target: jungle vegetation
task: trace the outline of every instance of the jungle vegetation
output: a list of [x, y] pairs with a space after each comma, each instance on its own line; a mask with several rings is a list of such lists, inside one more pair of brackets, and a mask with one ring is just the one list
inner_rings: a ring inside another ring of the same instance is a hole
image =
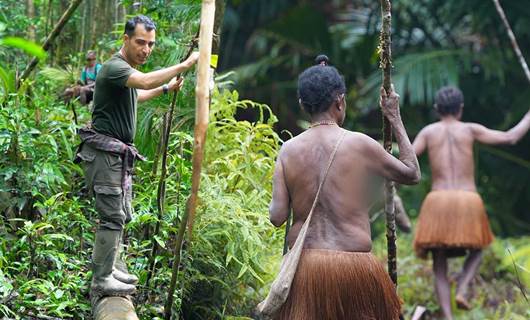
[[[296, 77], [319, 53], [326, 53], [346, 78], [348, 111], [346, 127], [381, 139], [381, 118], [376, 95], [380, 82], [377, 53], [381, 13], [377, 1], [227, 0], [220, 40], [220, 61], [213, 94], [198, 210], [193, 235], [185, 240], [173, 310], [180, 319], [251, 319], [255, 305], [263, 299], [278, 267], [283, 246], [283, 229], [275, 229], [268, 220], [272, 172], [280, 144], [308, 126], [296, 99]], [[79, 77], [86, 50], [96, 50], [101, 63], [119, 49], [125, 17], [141, 13], [151, 16], [157, 23], [157, 45], [143, 72], [174, 64], [184, 55], [199, 26], [200, 0], [83, 0], [47, 52], [39, 48], [70, 2], [65, 0], [0, 0], [0, 317], [7, 319], [90, 319], [88, 294], [91, 251], [97, 216], [84, 185], [82, 168], [72, 162], [79, 141], [75, 130], [90, 120], [90, 110], [75, 101], [66, 105], [58, 96]], [[445, 83], [461, 86], [465, 96], [464, 120], [477, 122], [501, 130], [509, 129], [529, 110], [530, 90], [494, 8], [489, 1], [400, 0], [394, 2], [393, 29], [394, 83], [402, 98], [402, 114], [411, 139], [424, 126], [436, 119], [432, 106], [434, 92]], [[127, 259], [130, 271], [140, 276], [140, 289], [135, 302], [140, 319], [162, 318], [175, 251], [173, 244], [190, 190], [194, 111], [194, 72], [190, 72], [178, 98], [168, 148], [165, 215], [157, 215], [157, 185], [160, 177], [159, 144], [164, 117], [171, 101], [166, 95], [139, 106], [136, 146], [150, 160], [136, 165], [134, 195], [135, 219], [126, 227]], [[530, 138], [526, 137], [518, 145], [498, 148], [476, 146], [476, 180], [487, 207], [492, 227], [498, 238], [485, 253], [484, 262], [473, 287], [474, 309], [456, 314], [459, 319], [526, 319], [530, 317], [526, 289], [530, 284]], [[434, 295], [430, 262], [419, 260], [413, 255], [411, 234], [398, 233], [399, 294], [404, 301], [404, 316], [409, 319], [418, 304], [428, 308], [426, 319], [436, 319], [440, 315]], [[525, 56], [530, 55], [530, 7], [522, 1], [508, 0], [502, 2]], [[418, 185], [399, 189], [413, 221], [430, 186], [428, 163], [421, 158], [423, 181]], [[374, 253], [385, 260], [384, 221], [380, 218], [373, 223]], [[19, 85], [16, 80], [34, 56], [40, 60], [36, 70]], [[462, 261], [456, 259], [451, 267], [455, 271]], [[153, 257], [153, 245], [159, 248]]]

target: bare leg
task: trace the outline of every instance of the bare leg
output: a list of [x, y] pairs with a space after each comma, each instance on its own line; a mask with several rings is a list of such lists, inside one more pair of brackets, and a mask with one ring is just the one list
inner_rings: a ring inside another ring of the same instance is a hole
[[450, 284], [447, 275], [447, 259], [445, 251], [441, 249], [431, 251], [433, 254], [433, 269], [435, 277], [435, 288], [439, 303], [442, 309], [444, 315], [446, 319], [451, 320], [453, 319], [451, 308], [451, 301]]
[[457, 289], [456, 300], [459, 307], [465, 309], [470, 309], [470, 306], [467, 300], [467, 293], [470, 283], [474, 277], [480, 265], [482, 256], [482, 250], [472, 250], [467, 257], [464, 264], [463, 269], [459, 278]]

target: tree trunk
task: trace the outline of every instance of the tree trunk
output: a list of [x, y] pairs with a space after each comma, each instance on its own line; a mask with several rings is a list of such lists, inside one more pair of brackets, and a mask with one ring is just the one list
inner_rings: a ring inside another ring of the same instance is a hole
[[137, 320], [139, 319], [135, 312], [134, 306], [130, 300], [126, 298], [122, 297], [106, 297], [98, 301], [93, 309], [94, 320]]
[[92, 3], [92, 16], [89, 18], [92, 20], [91, 31], [90, 35], [91, 35], [89, 46], [89, 48], [92, 48], [96, 46], [97, 40], [97, 35], [98, 29], [97, 27], [100, 22], [100, 17], [99, 17], [101, 13], [100, 0], [93, 0]]
[[81, 22], [79, 40], [78, 52], [84, 52], [85, 50], [85, 37], [87, 21], [87, 12], [88, 4], [86, 1], [83, 5], [83, 13], [81, 18]]
[[27, 13], [28, 17], [30, 20], [30, 25], [28, 29], [28, 39], [35, 43], [36, 39], [36, 33], [34, 20], [35, 18], [35, 8], [34, 1], [32, 0], [27, 0], [26, 5], [27, 3]]

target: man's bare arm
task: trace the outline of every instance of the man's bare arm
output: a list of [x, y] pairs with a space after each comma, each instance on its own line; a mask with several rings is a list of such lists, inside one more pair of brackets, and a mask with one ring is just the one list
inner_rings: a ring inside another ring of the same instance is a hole
[[[159, 96], [164, 93], [163, 92], [163, 86], [161, 86], [155, 89], [147, 90], [138, 89], [138, 102], [142, 102]], [[180, 79], [173, 78], [168, 84], [168, 92], [177, 91], [178, 91], [182, 88], [183, 82], [183, 78], [178, 78]]]
[[161, 85], [160, 87], [154, 89], [148, 90], [146, 90], [138, 89], [138, 102], [143, 102], [159, 96], [163, 93], [163, 89]]
[[530, 111], [525, 114], [525, 115], [518, 124], [511, 129], [507, 131], [502, 131], [489, 129], [482, 125], [474, 123], [470, 124], [473, 135], [476, 140], [482, 143], [495, 145], [496, 144], [515, 144], [526, 134], [530, 127]]
[[185, 71], [195, 64], [198, 58], [198, 52], [194, 52], [188, 59], [183, 62], [173, 66], [166, 68], [154, 71], [147, 73], [143, 73], [139, 71], [133, 73], [129, 77], [126, 83], [126, 87], [139, 89], [148, 90], [156, 89], [171, 79], [175, 77], [179, 74]]
[[390, 122], [399, 147], [400, 154], [399, 160], [386, 152], [379, 143], [372, 139], [367, 139], [368, 153], [370, 156], [369, 166], [376, 172], [384, 177], [402, 184], [415, 184], [419, 182], [421, 175], [418, 162], [413, 148], [408, 137], [399, 112], [399, 96], [394, 92], [392, 87], [392, 91], [388, 97], [383, 88], [381, 91], [381, 102], [383, 114], [387, 117]]
[[282, 163], [279, 155], [276, 162], [275, 169], [273, 179], [273, 189], [272, 200], [269, 209], [270, 219], [271, 223], [277, 227], [281, 226], [286, 220], [287, 220], [290, 208], [290, 203], [288, 190], [286, 185]]

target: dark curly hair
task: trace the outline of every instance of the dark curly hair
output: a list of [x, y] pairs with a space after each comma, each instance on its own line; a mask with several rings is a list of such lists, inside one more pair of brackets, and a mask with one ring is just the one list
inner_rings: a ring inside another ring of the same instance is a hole
[[301, 73], [298, 78], [298, 96], [305, 111], [311, 115], [321, 113], [327, 111], [339, 94], [344, 94], [346, 90], [344, 80], [335, 67], [329, 65], [329, 58], [324, 55], [320, 55], [315, 59], [316, 65], [308, 68]]
[[436, 94], [435, 101], [437, 110], [439, 114], [443, 116], [448, 115], [457, 115], [460, 110], [463, 103], [464, 99], [462, 92], [458, 88], [451, 86], [448, 86], [440, 88]]

